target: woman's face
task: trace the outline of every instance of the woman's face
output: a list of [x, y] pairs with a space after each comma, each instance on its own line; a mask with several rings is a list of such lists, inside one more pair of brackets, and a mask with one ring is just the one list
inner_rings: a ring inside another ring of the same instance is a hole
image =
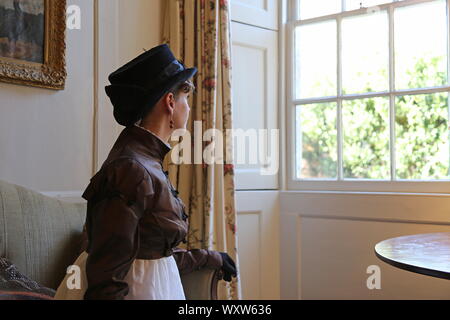
[[187, 123], [189, 117], [190, 111], [190, 107], [188, 103], [188, 98], [189, 100], [190, 93], [180, 92], [177, 101], [176, 99], [173, 115], [174, 126], [174, 130], [179, 129], [186, 129]]

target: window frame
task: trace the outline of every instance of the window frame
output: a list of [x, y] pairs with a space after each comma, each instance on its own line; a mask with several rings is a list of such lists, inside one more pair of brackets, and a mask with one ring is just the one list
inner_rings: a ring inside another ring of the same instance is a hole
[[[434, 180], [398, 180], [395, 175], [396, 157], [394, 140], [395, 136], [395, 97], [406, 95], [424, 94], [444, 92], [449, 93], [449, 111], [450, 109], [450, 0], [446, 0], [447, 22], [447, 76], [449, 81], [446, 86], [413, 89], [395, 90], [394, 21], [394, 9], [401, 7], [430, 2], [435, 0], [395, 0], [390, 3], [378, 5], [379, 9], [387, 11], [389, 28], [389, 90], [384, 92], [353, 94], [342, 95], [342, 61], [341, 57], [342, 45], [341, 27], [343, 18], [367, 13], [367, 8], [363, 8], [345, 12], [345, 0], [341, 0], [343, 12], [302, 20], [297, 19], [299, 0], [288, 0], [287, 7], [285, 44], [286, 70], [286, 95], [287, 155], [286, 159], [287, 165], [287, 190], [327, 191], [380, 192], [423, 193], [450, 193], [450, 179]], [[391, 180], [351, 179], [343, 178], [343, 156], [342, 105], [343, 101], [354, 99], [374, 98], [372, 97], [384, 97], [389, 98], [390, 147], [390, 162]], [[330, 97], [295, 99], [295, 28], [300, 25], [326, 21], [336, 19], [337, 26], [336, 30], [337, 42], [337, 77], [338, 95]], [[337, 104], [338, 166], [338, 174], [337, 179], [296, 179], [296, 106], [324, 102], [332, 102]]]

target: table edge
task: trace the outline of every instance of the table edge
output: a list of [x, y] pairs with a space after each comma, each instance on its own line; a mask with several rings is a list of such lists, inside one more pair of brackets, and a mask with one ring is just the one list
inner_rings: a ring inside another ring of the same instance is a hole
[[387, 258], [383, 256], [377, 252], [376, 248], [374, 248], [375, 255], [381, 260], [386, 263], [395, 267], [408, 271], [415, 273], [426, 275], [447, 280], [450, 280], [450, 274], [444, 271], [434, 270], [426, 268], [408, 264]]

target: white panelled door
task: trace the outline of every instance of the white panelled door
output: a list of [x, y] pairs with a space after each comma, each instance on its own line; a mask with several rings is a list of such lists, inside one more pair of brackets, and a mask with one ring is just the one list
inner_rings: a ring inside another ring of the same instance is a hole
[[236, 197], [238, 218], [238, 241], [239, 269], [242, 291], [242, 299], [247, 300], [276, 300], [280, 299], [280, 284], [279, 211], [279, 191], [242, 191], [236, 193]]
[[[279, 162], [278, 99], [279, 95], [278, 82], [278, 31], [276, 31], [278, 23], [278, 0], [231, 0], [232, 68], [233, 128], [244, 133], [244, 144], [234, 143], [235, 182], [236, 192], [238, 244], [239, 269], [243, 300], [253, 299], [257, 300], [280, 299], [279, 196]], [[272, 142], [271, 130], [275, 131], [276, 144]], [[266, 162], [268, 154], [270, 158], [270, 164]], [[260, 134], [260, 130], [265, 130], [266, 134]]]
[[231, 14], [232, 20], [260, 27], [274, 30], [278, 30], [278, 0], [231, 0]]
[[[233, 107], [233, 117], [234, 129], [241, 129], [246, 133], [245, 144], [238, 144], [235, 138], [234, 152], [236, 179], [236, 189], [278, 189], [279, 154], [276, 149], [273, 153], [270, 148], [278, 148], [272, 142], [275, 137], [271, 135], [278, 126], [278, 32], [242, 24], [232, 21], [232, 59], [233, 71], [232, 75]], [[269, 166], [264, 170], [265, 157], [260, 154], [275, 156]], [[267, 134], [260, 134], [260, 129], [267, 129]]]

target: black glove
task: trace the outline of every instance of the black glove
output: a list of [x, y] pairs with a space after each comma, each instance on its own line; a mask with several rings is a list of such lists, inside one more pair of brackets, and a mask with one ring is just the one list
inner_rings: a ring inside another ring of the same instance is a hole
[[224, 280], [230, 282], [231, 282], [231, 277], [237, 277], [237, 272], [235, 263], [233, 260], [227, 253], [223, 252], [218, 252], [221, 254], [223, 262], [222, 268], [223, 274], [224, 272], [223, 279]]

